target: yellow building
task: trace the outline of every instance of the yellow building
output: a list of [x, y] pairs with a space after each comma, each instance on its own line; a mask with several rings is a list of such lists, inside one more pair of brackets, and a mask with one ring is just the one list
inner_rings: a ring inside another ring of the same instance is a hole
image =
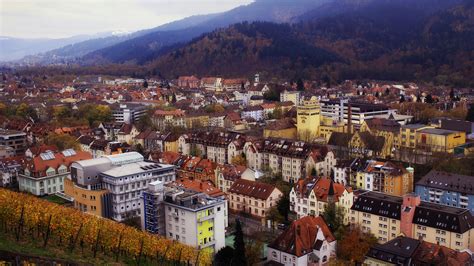
[[408, 194], [402, 197], [386, 195], [386, 194], [374, 192], [365, 192], [357, 197], [351, 209], [350, 216], [350, 221], [352, 225], [360, 226], [363, 231], [373, 233], [380, 243], [385, 243], [401, 235], [412, 238], [420, 239], [431, 243], [435, 243], [458, 251], [466, 249], [474, 249], [474, 225], [472, 222], [474, 218], [468, 210], [427, 202], [421, 201], [419, 196], [412, 194]]
[[105, 189], [95, 190], [91, 190], [77, 185], [69, 178], [64, 178], [64, 194], [69, 197], [73, 199], [74, 204], [74, 208], [75, 208], [83, 212], [91, 214], [102, 217], [109, 217], [105, 207], [109, 192]]
[[185, 121], [186, 128], [193, 129], [197, 128], [208, 127], [209, 125], [209, 116], [208, 114], [200, 113], [198, 114], [188, 114], [185, 118], [184, 117]]
[[385, 142], [382, 153], [383, 158], [393, 157], [392, 151], [398, 146], [401, 126], [394, 118], [391, 114], [388, 119], [384, 118], [375, 118], [364, 121], [361, 126], [359, 130], [362, 132], [368, 132], [375, 136], [379, 137], [383, 137]]
[[345, 123], [341, 121], [337, 121], [326, 117], [321, 117], [320, 125], [319, 130], [319, 136], [323, 138], [328, 142], [332, 133], [334, 132], [338, 132], [343, 133], [348, 131], [348, 129], [346, 125], [343, 124]]
[[316, 97], [312, 97], [310, 101], [305, 101], [303, 105], [297, 107], [297, 129], [298, 139], [306, 141], [311, 141], [319, 136], [319, 129], [321, 121], [321, 108], [319, 103]]
[[349, 143], [349, 152], [352, 157], [370, 157], [387, 158], [391, 156], [391, 151], [388, 145], [383, 136], [377, 136], [369, 132], [365, 131], [365, 132], [358, 131], [353, 134]]
[[286, 119], [282, 119], [269, 123], [264, 129], [264, 138], [279, 138], [292, 139], [296, 139], [297, 135], [297, 129], [293, 122], [291, 118], [284, 118]]
[[416, 149], [416, 136], [418, 131], [428, 128], [434, 128], [423, 124], [409, 124], [407, 125], [402, 125], [400, 128], [400, 135], [398, 141], [398, 148]]
[[416, 136], [416, 148], [420, 150], [431, 152], [436, 152], [453, 153], [455, 147], [462, 145], [466, 143], [466, 134], [465, 132], [434, 128], [428, 128], [417, 131]]

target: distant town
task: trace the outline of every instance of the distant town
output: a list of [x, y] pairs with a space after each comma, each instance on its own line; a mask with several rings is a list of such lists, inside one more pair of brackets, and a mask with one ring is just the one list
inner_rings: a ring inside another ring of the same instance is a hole
[[[232, 78], [187, 76], [166, 80], [90, 75], [30, 75], [4, 71], [0, 83], [0, 208], [1, 236], [10, 239], [40, 239], [46, 248], [54, 242], [87, 255], [88, 240], [95, 259], [98, 252], [107, 261], [107, 249], [116, 262], [134, 254], [136, 260], [153, 264], [164, 261], [190, 264], [243, 265], [345, 265], [352, 263], [370, 265], [472, 265], [474, 245], [474, 94], [472, 90], [413, 83], [369, 80], [350, 80], [331, 86], [320, 81], [306, 80], [277, 80], [257, 73], [251, 77]], [[108, 246], [107, 229], [91, 229], [87, 225], [100, 221], [133, 227], [142, 232], [135, 244], [122, 240], [123, 233]], [[55, 226], [62, 229], [58, 216], [72, 211], [83, 222], [54, 232]], [[159, 249], [150, 236], [170, 242]], [[164, 247], [179, 242], [187, 253]], [[21, 195], [28, 204], [14, 203], [12, 195]], [[45, 203], [44, 210], [54, 209], [55, 216], [33, 206]], [[15, 228], [9, 237], [7, 228]], [[90, 240], [84, 232], [91, 232]]]

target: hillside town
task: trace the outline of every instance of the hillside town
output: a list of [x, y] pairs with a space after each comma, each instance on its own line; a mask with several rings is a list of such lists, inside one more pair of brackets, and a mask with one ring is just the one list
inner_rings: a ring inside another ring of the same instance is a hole
[[214, 254], [214, 262], [228, 263], [237, 242], [242, 238], [248, 252], [243, 263], [250, 265], [328, 265], [332, 263], [357, 263], [367, 265], [474, 265], [474, 92], [470, 89], [438, 87], [422, 84], [348, 80], [338, 86], [310, 80], [278, 81], [263, 75], [233, 78], [184, 76], [171, 80], [142, 79], [104, 76], [42, 76], [4, 72], [0, 81], [0, 186], [9, 190], [28, 194], [72, 208], [92, 216], [100, 217], [133, 226], [147, 233], [164, 237]]

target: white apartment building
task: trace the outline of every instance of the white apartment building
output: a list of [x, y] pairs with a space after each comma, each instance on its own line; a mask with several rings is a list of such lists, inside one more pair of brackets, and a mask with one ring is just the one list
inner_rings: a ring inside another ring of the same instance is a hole
[[200, 249], [209, 249], [216, 252], [225, 246], [225, 229], [228, 224], [228, 215], [227, 204], [225, 199], [209, 197], [203, 193], [185, 189], [180, 187], [170, 187], [165, 187], [164, 208], [164, 213], [166, 233], [166, 237]]
[[137, 152], [121, 153], [94, 159], [77, 162], [72, 166], [71, 175], [73, 182], [82, 186], [90, 188], [96, 186], [106, 189], [110, 192], [111, 200], [111, 218], [117, 221], [122, 221], [130, 217], [140, 216], [141, 211], [142, 200], [141, 198], [142, 192], [145, 191], [150, 183], [156, 181], [161, 181], [165, 183], [175, 181], [176, 177], [175, 168], [173, 165], [161, 164], [144, 160], [143, 156]]

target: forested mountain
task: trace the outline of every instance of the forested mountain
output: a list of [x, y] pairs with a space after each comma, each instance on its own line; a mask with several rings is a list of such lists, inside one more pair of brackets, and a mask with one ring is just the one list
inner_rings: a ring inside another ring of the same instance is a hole
[[154, 31], [144, 35], [92, 52], [84, 57], [85, 64], [110, 63], [135, 63], [142, 64], [150, 61], [160, 56], [169, 50], [168, 46], [172, 46], [189, 41], [205, 33], [211, 32], [216, 29], [226, 27], [232, 24], [247, 21], [266, 21], [280, 23], [287, 22], [291, 22], [294, 18], [331, 0], [258, 0], [253, 3], [235, 8], [229, 11], [217, 14], [201, 23], [196, 23], [192, 26], [178, 29]]
[[[183, 47], [176, 48], [155, 60], [151, 65], [154, 71], [170, 77], [183, 74], [220, 75], [252, 74], [258, 71], [289, 77], [316, 77], [326, 76], [335, 81], [339, 81], [349, 78], [365, 78], [403, 80], [432, 80], [442, 83], [448, 82], [459, 86], [474, 85], [472, 74], [474, 70], [474, 45], [472, 41], [474, 37], [474, 17], [473, 4], [469, 1], [452, 7], [457, 1], [420, 0], [417, 4], [418, 8], [411, 7], [406, 0], [358, 1], [364, 3], [348, 10], [348, 12], [331, 16], [311, 17], [306, 13], [293, 25], [278, 25], [270, 23], [242, 23], [218, 30], [195, 39]], [[429, 5], [430, 10], [423, 9]], [[449, 9], [444, 8], [451, 3]]]

